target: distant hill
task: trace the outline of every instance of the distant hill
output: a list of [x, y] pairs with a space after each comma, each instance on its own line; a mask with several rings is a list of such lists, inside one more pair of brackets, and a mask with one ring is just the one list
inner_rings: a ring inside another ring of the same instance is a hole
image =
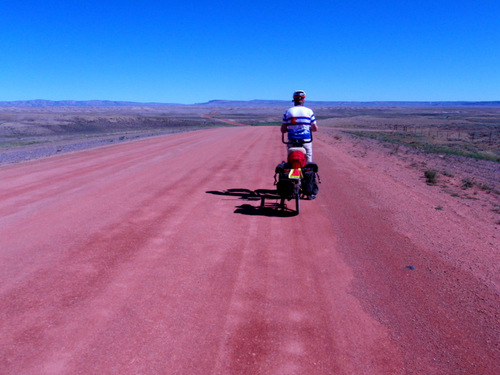
[[[197, 103], [188, 105], [184, 104], [168, 103], [149, 103], [122, 101], [94, 100], [83, 101], [65, 100], [61, 101], [41, 100], [27, 100], [25, 101], [6, 101], [0, 102], [0, 106], [31, 107], [153, 107], [182, 106], [187, 107], [191, 106], [198, 107], [283, 107], [291, 105], [292, 100], [250, 100], [246, 101], [228, 100], [213, 100], [203, 103]], [[307, 105], [313, 107], [500, 107], [500, 101], [398, 101], [373, 101], [369, 102], [339, 101], [307, 101]]]
[[37, 100], [13, 101], [4, 101], [0, 102], [0, 106], [36, 107], [129, 107], [136, 106], [147, 107], [182, 106], [182, 104], [160, 103], [146, 103], [122, 101], [94, 100], [83, 101], [65, 100], [61, 101], [43, 100], [39, 99]]
[[[374, 101], [370, 102], [328, 101], [306, 101], [306, 105], [313, 107], [450, 107], [465, 106], [496, 107], [500, 107], [500, 101], [441, 101], [416, 102], [408, 101]], [[242, 101], [220, 100], [212, 100], [205, 103], [198, 103], [193, 105], [197, 106], [218, 107], [272, 107], [279, 106], [281, 107], [291, 105], [292, 100], [256, 100]]]

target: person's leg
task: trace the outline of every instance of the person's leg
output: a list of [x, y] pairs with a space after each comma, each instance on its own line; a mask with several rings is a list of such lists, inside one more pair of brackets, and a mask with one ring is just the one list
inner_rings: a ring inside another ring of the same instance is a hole
[[311, 163], [312, 161], [312, 153], [313, 155], [312, 148], [312, 143], [306, 143], [302, 146], [305, 148], [306, 152], [306, 158], [308, 163]]

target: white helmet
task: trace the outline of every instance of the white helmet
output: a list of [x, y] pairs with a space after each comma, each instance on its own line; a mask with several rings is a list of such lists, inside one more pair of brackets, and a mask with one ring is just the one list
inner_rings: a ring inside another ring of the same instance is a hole
[[306, 95], [304, 90], [298, 90], [293, 93], [293, 99], [294, 101], [299, 100], [305, 100]]

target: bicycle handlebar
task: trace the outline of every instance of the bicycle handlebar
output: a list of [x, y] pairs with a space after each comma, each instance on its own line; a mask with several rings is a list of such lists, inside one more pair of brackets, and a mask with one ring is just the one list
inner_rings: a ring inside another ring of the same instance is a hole
[[311, 136], [310, 140], [295, 140], [289, 141], [291, 140], [285, 141], [285, 133], [282, 133], [282, 143], [287, 144], [295, 145], [295, 146], [299, 147], [306, 143], [312, 143], [313, 139], [313, 135], [311, 131]]

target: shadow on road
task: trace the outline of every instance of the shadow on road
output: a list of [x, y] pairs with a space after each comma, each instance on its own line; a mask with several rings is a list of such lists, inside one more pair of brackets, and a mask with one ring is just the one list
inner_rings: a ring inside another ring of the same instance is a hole
[[280, 198], [276, 190], [261, 189], [253, 190], [241, 188], [236, 188], [232, 189], [228, 189], [223, 191], [207, 191], [206, 193], [210, 194], [236, 197], [242, 200], [259, 202], [259, 205], [244, 204], [237, 206], [234, 212], [235, 213], [247, 215], [270, 216], [277, 217], [288, 217], [295, 216], [297, 212], [279, 206]]

